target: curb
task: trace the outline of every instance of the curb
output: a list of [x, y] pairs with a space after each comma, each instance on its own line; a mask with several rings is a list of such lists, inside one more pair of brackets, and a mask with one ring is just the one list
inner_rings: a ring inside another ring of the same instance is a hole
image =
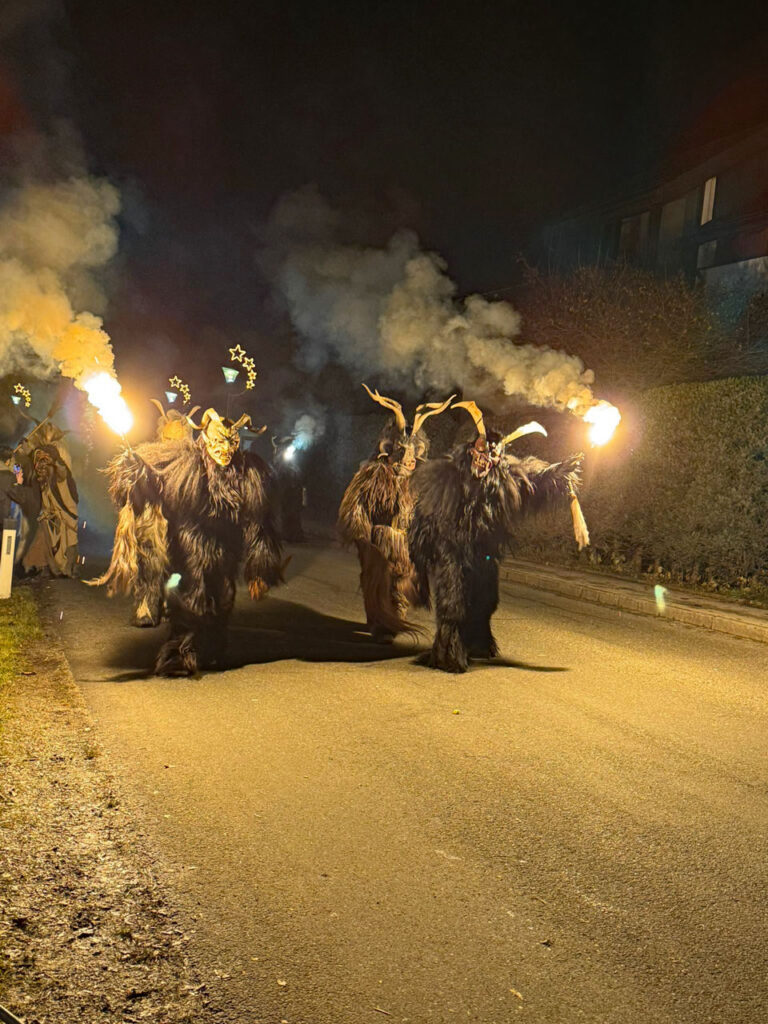
[[[511, 561], [502, 563], [500, 575], [502, 580], [571, 598], [642, 615], [670, 620], [740, 638], [768, 644], [768, 612], [753, 610], [746, 613], [714, 604], [705, 605], [694, 596], [667, 590], [665, 611], [660, 614], [653, 596], [644, 596], [644, 584], [632, 584], [622, 580], [622, 588], [611, 586], [610, 577], [593, 582], [586, 574], [579, 574], [571, 570], [564, 570], [560, 574], [556, 570]], [[629, 592], [631, 586], [637, 587], [637, 593]]]

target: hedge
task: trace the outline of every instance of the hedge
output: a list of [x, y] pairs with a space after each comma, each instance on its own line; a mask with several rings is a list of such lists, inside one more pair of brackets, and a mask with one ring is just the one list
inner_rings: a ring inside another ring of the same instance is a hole
[[[592, 538], [592, 546], [581, 558], [619, 568], [631, 567], [635, 572], [654, 571], [679, 581], [741, 587], [768, 574], [768, 377], [725, 379], [703, 383], [672, 385], [646, 391], [626, 413], [624, 428], [605, 449], [589, 451], [585, 460], [582, 503]], [[569, 562], [575, 560], [575, 546], [568, 529], [569, 517], [561, 512], [524, 524], [516, 551], [522, 556]]]

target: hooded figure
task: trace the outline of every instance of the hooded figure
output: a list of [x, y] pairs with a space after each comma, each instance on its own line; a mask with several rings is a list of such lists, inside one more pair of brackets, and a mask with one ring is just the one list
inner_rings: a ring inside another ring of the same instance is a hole
[[529, 432], [547, 433], [538, 423], [529, 423], [506, 437], [485, 428], [482, 415], [474, 402], [457, 402], [452, 408], [466, 408], [472, 416], [478, 433], [474, 440], [457, 445], [446, 458], [421, 465], [413, 477], [415, 505], [409, 532], [409, 550], [417, 574], [417, 602], [428, 607], [431, 595], [436, 614], [436, 632], [429, 665], [454, 674], [467, 671], [469, 658], [489, 659], [499, 654], [491, 629], [491, 618], [498, 605], [498, 568], [501, 557], [511, 541], [520, 516], [560, 498], [570, 500], [576, 538], [580, 548], [590, 542], [576, 494], [582, 453], [552, 465], [531, 456], [520, 460], [506, 451], [513, 440]]
[[123, 452], [109, 464], [110, 493], [119, 513], [111, 564], [103, 577], [91, 583], [108, 585], [108, 593], [132, 593], [138, 604], [157, 602], [158, 591], [168, 579], [167, 598], [170, 636], [158, 654], [155, 670], [158, 675], [193, 675], [199, 667], [218, 663], [225, 649], [227, 624], [234, 604], [237, 572], [241, 567], [252, 598], [258, 599], [281, 580], [281, 554], [270, 506], [270, 475], [267, 465], [255, 454], [241, 451], [239, 430], [251, 422], [246, 414], [234, 422], [208, 408], [199, 426], [192, 424], [199, 436], [145, 443]]
[[408, 429], [401, 405], [392, 399], [384, 397], [363, 385], [372, 399], [394, 413], [394, 418], [381, 432], [377, 450], [356, 472], [342, 499], [337, 524], [342, 541], [356, 544], [361, 568], [361, 586], [368, 627], [376, 640], [389, 643], [398, 632], [414, 630], [405, 617], [413, 596], [414, 570], [408, 553], [407, 534], [413, 511], [411, 477], [418, 463], [426, 459], [430, 443], [421, 428], [427, 417], [443, 412], [455, 396], [442, 403], [430, 403], [417, 407], [412, 428]]
[[78, 559], [78, 490], [72, 473], [70, 453], [63, 441], [65, 433], [46, 418], [18, 445], [14, 454], [21, 471], [21, 482], [12, 497], [19, 505], [27, 518], [35, 513], [37, 521], [37, 529], [31, 529], [22, 541], [20, 557], [25, 570], [46, 569], [54, 576], [74, 576]]

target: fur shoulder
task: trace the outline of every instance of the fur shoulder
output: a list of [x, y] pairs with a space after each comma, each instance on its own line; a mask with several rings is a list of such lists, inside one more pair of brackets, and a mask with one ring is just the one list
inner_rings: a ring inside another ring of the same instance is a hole
[[391, 468], [382, 461], [373, 460], [365, 463], [357, 470], [345, 492], [340, 505], [337, 525], [343, 539], [349, 542], [356, 540], [370, 540], [371, 522], [378, 514], [394, 516], [398, 505], [399, 491], [398, 482]]
[[461, 477], [457, 467], [450, 457], [429, 461], [418, 466], [411, 479], [411, 486], [415, 501], [416, 515], [438, 517], [447, 521], [456, 521], [457, 515], [462, 499], [462, 486]]

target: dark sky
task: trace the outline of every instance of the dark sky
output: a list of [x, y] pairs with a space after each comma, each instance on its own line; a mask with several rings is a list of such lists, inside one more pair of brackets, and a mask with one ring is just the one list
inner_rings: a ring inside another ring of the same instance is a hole
[[111, 319], [128, 336], [152, 323], [183, 346], [186, 339], [269, 321], [253, 255], [259, 226], [278, 196], [312, 181], [330, 198], [360, 212], [373, 243], [400, 226], [415, 227], [426, 247], [442, 252], [461, 290], [494, 291], [516, 280], [516, 258], [541, 222], [601, 194], [631, 174], [666, 165], [691, 144], [766, 114], [766, 4], [539, 2], [429, 3], [391, 1], [384, 3], [253, 3], [141, 0], [1, 0], [12, 8], [40, 11], [17, 33], [0, 32], [0, 135], [27, 121], [52, 132], [62, 117], [80, 132], [91, 172], [110, 176], [125, 196], [118, 284]]

